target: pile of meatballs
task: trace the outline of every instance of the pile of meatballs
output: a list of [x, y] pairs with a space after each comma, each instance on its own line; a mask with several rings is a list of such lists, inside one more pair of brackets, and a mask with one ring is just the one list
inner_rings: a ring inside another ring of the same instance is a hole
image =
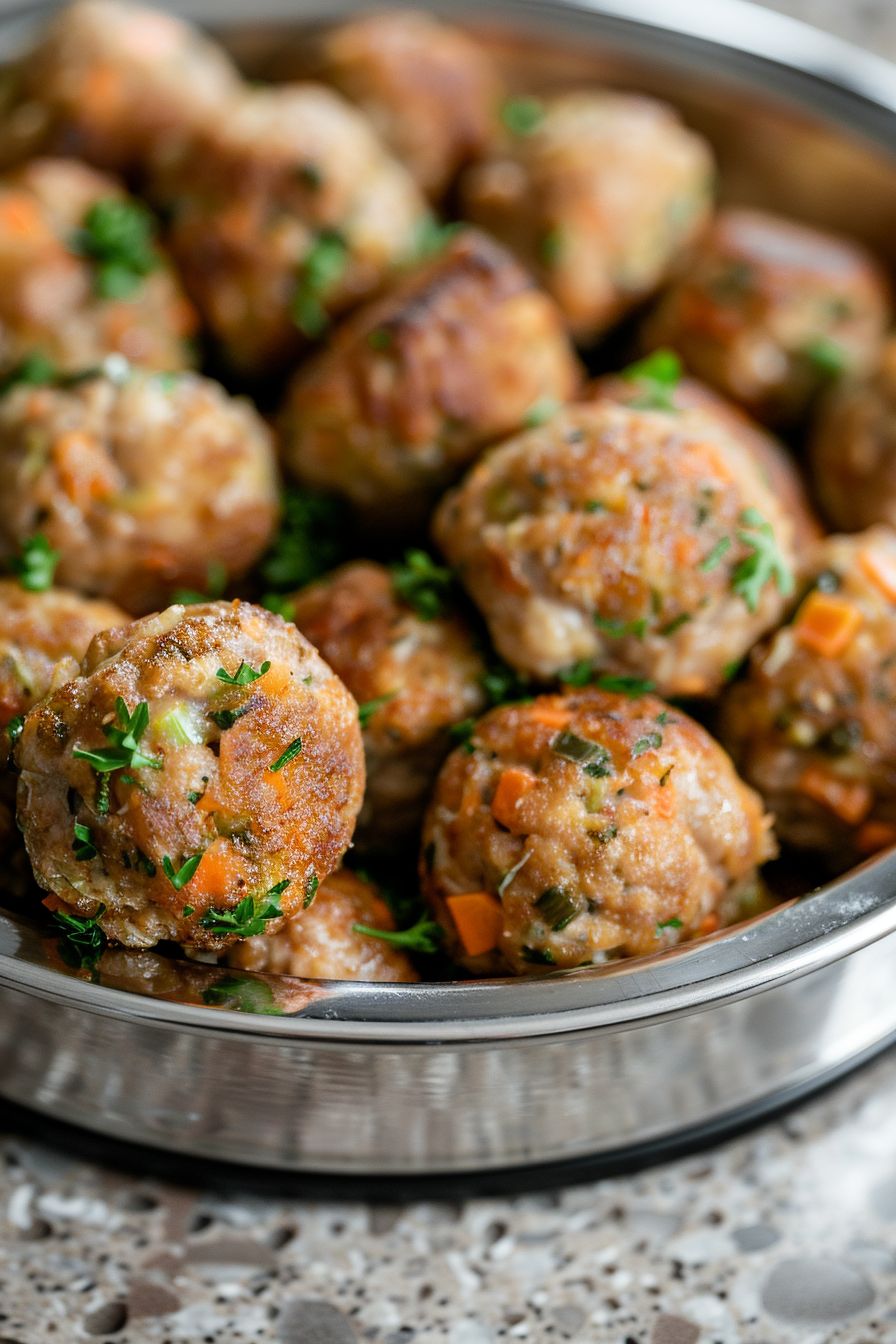
[[470, 35], [419, 12], [378, 13], [307, 35], [292, 83], [249, 84], [218, 45], [172, 16], [112, 0], [76, 0], [7, 74], [0, 99], [0, 810], [10, 883], [27, 868], [26, 901], [43, 905], [76, 947], [180, 948], [201, 961], [304, 978], [409, 981], [428, 974], [523, 975], [663, 951], [751, 916], [774, 900], [761, 870], [783, 847], [833, 874], [896, 841], [896, 356], [885, 277], [859, 243], [749, 208], [716, 208], [712, 149], [666, 104], [594, 86], [546, 95], [508, 87], [505, 73]]

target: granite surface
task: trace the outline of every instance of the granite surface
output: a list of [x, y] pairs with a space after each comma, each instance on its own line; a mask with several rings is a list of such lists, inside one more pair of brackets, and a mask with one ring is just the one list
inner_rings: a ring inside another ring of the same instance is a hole
[[[705, 1154], [630, 1176], [541, 1195], [391, 1207], [264, 1197], [236, 1188], [211, 1190], [129, 1176], [14, 1131], [0, 1135], [0, 1344], [47, 1344], [105, 1340], [112, 1344], [357, 1344], [398, 1344], [587, 1341], [605, 1344], [896, 1344], [896, 1053], [889, 1054], [825, 1095], [778, 1121]], [[889, 0], [783, 0], [776, 6], [896, 57], [896, 2]]]

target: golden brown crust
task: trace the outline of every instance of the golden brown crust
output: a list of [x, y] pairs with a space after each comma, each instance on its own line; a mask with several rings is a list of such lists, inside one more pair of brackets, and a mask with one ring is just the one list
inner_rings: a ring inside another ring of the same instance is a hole
[[[424, 827], [421, 874], [424, 891], [446, 933], [448, 950], [473, 971], [526, 973], [538, 963], [569, 967], [620, 956], [650, 954], [734, 917], [738, 894], [755, 881], [757, 867], [775, 853], [770, 824], [757, 795], [739, 780], [727, 756], [702, 728], [680, 711], [648, 695], [634, 700], [592, 689], [565, 696], [553, 695], [493, 710], [476, 725], [468, 750], [456, 750], [442, 769]], [[459, 940], [448, 898], [477, 891], [501, 901], [504, 928], [494, 952], [469, 956]], [[508, 771], [524, 779], [513, 807], [498, 801], [499, 785]], [[583, 761], [567, 759], [569, 740], [592, 753]]]

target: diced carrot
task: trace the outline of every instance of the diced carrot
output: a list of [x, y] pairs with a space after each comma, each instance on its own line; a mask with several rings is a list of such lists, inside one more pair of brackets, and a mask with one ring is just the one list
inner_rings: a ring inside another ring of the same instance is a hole
[[93, 115], [106, 115], [120, 108], [122, 95], [122, 80], [118, 71], [112, 65], [96, 65], [85, 78], [81, 87], [81, 97], [83, 102], [90, 110]]
[[697, 546], [696, 538], [690, 535], [682, 535], [676, 541], [674, 547], [675, 563], [682, 568], [687, 568], [693, 565], [696, 558]]
[[499, 823], [512, 831], [517, 829], [519, 822], [517, 811], [519, 802], [537, 785], [537, 778], [528, 770], [512, 767], [504, 770], [499, 779], [491, 805], [492, 814]]
[[52, 443], [52, 457], [57, 476], [64, 492], [78, 507], [83, 507], [91, 501], [106, 498], [115, 491], [117, 483], [113, 468], [107, 465], [97, 453], [94, 440], [87, 434], [74, 430], [61, 433]]
[[860, 566], [867, 578], [891, 601], [896, 602], [896, 557], [881, 549], [870, 547], [861, 551], [858, 558]]
[[222, 838], [216, 841], [206, 850], [189, 886], [190, 903], [195, 904], [198, 898], [213, 901], [228, 894], [240, 876], [240, 863], [238, 858], [233, 852], [230, 842]]
[[556, 730], [560, 730], [568, 726], [571, 718], [571, 711], [564, 706], [553, 702], [547, 698], [534, 701], [530, 709], [530, 716], [533, 721], [542, 725]]
[[720, 921], [719, 917], [716, 913], [711, 912], [699, 923], [697, 930], [697, 936], [706, 936], [718, 930], [720, 926]]
[[824, 657], [837, 658], [847, 649], [862, 623], [862, 614], [852, 603], [833, 595], [814, 590], [804, 601], [795, 618], [794, 629], [796, 637], [803, 646]]
[[866, 817], [873, 803], [872, 790], [863, 782], [844, 780], [822, 767], [813, 765], [806, 768], [800, 777], [798, 786], [801, 792], [829, 810], [847, 825], [857, 825]]
[[861, 853], [872, 854], [896, 843], [896, 825], [876, 820], [869, 820], [861, 826], [855, 838], [857, 847]]
[[281, 809], [285, 812], [292, 806], [296, 799], [298, 792], [295, 774], [291, 774], [293, 763], [291, 762], [280, 771], [274, 772], [268, 770], [265, 777], [267, 782], [276, 796]]
[[499, 901], [487, 892], [480, 891], [447, 896], [446, 902], [465, 953], [470, 956], [477, 956], [493, 950], [499, 943], [504, 925], [503, 911]]
[[19, 237], [28, 237], [37, 232], [43, 232], [41, 215], [36, 200], [23, 192], [10, 191], [0, 196], [0, 231]]

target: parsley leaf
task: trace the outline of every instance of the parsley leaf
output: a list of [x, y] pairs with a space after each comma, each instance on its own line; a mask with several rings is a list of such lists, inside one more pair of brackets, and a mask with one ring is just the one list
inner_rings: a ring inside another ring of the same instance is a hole
[[103, 725], [103, 731], [112, 746], [94, 751], [75, 747], [72, 754], [75, 758], [87, 760], [97, 773], [108, 773], [127, 767], [131, 769], [150, 768], [161, 770], [164, 764], [160, 758], [149, 756], [140, 750], [139, 743], [149, 724], [149, 708], [147, 702], [142, 700], [130, 714], [123, 698], [116, 697], [116, 723]]
[[638, 739], [635, 743], [632, 749], [632, 757], [635, 758], [652, 749], [658, 749], [662, 746], [663, 740], [662, 734], [654, 731]]
[[269, 767], [270, 772], [279, 772], [302, 752], [302, 741], [301, 737], [296, 737], [286, 748], [283, 752]]
[[257, 672], [246, 661], [241, 661], [236, 673], [231, 675], [222, 667], [216, 671], [216, 677], [228, 685], [242, 687], [249, 685], [262, 677], [270, 670], [271, 664], [268, 660], [263, 662]]
[[20, 385], [38, 386], [53, 383], [57, 376], [57, 368], [53, 361], [43, 353], [36, 351], [28, 354], [21, 360], [0, 379], [0, 395]]
[[819, 373], [829, 377], [838, 377], [846, 371], [849, 361], [847, 352], [841, 344], [826, 336], [820, 336], [809, 341], [802, 347], [801, 352]]
[[200, 916], [199, 925], [218, 936], [234, 936], [240, 938], [247, 938], [263, 933], [268, 922], [282, 916], [279, 899], [290, 884], [290, 879], [285, 879], [261, 895], [257, 896], [248, 895], [240, 900], [232, 909], [210, 909]]
[[[290, 590], [304, 586], [315, 578], [339, 564], [346, 556], [346, 539], [350, 532], [345, 523], [348, 515], [346, 506], [334, 496], [318, 492], [288, 488], [282, 496], [282, 516], [280, 528], [268, 553], [261, 563], [260, 571], [264, 581], [276, 590]], [[271, 610], [270, 599], [266, 598], [265, 603]]]
[[648, 622], [646, 618], [638, 618], [628, 622], [605, 617], [596, 612], [593, 618], [596, 627], [607, 634], [612, 638], [622, 638], [630, 636], [635, 638], [642, 639], [646, 633]]
[[377, 938], [410, 951], [432, 954], [437, 951], [443, 935], [440, 925], [430, 919], [428, 915], [422, 914], [414, 926], [406, 930], [396, 931], [385, 930], [358, 923], [352, 925], [353, 932], [366, 936]]
[[224, 976], [215, 983], [202, 991], [202, 1000], [206, 1005], [227, 1008], [240, 1012], [262, 1015], [283, 1015], [282, 1010], [275, 1005], [272, 987], [262, 980], [252, 979], [248, 977]]
[[449, 568], [438, 565], [429, 554], [422, 550], [413, 549], [406, 551], [402, 562], [393, 564], [391, 570], [393, 590], [398, 597], [412, 607], [418, 616], [426, 622], [441, 616], [454, 592], [454, 576]]
[[302, 908], [306, 909], [310, 908], [314, 901], [320, 885], [319, 879], [314, 872], [308, 878], [306, 882]]
[[655, 685], [652, 681], [631, 676], [623, 675], [607, 675], [597, 677], [594, 684], [601, 689], [611, 692], [621, 693], [630, 698], [638, 698], [644, 695], [652, 693], [655, 689]]
[[740, 520], [745, 528], [737, 533], [737, 540], [753, 552], [740, 562], [733, 571], [731, 585], [734, 592], [741, 596], [750, 612], [757, 611], [762, 590], [766, 583], [773, 580], [782, 596], [788, 596], [794, 589], [794, 577], [776, 542], [773, 529], [753, 507], [742, 512]]
[[444, 222], [428, 212], [417, 225], [408, 260], [417, 263], [429, 260], [441, 253], [462, 229], [463, 225], [457, 222]]
[[81, 861], [88, 861], [95, 857], [98, 851], [93, 843], [91, 830], [88, 826], [75, 821], [73, 829], [74, 839], [72, 846], [76, 860]]
[[162, 867], [165, 874], [175, 891], [180, 891], [193, 877], [204, 855], [200, 852], [189, 857], [176, 871], [169, 856], [163, 856]]
[[554, 417], [561, 408], [561, 403], [552, 397], [543, 397], [533, 403], [523, 418], [522, 424], [524, 428], [534, 428], [542, 426]]
[[524, 136], [532, 134], [541, 124], [544, 118], [544, 105], [538, 98], [528, 96], [509, 97], [503, 104], [500, 111], [500, 119], [505, 128], [515, 135]]
[[39, 533], [26, 540], [22, 547], [20, 555], [11, 562], [11, 569], [17, 576], [21, 587], [30, 592], [44, 592], [52, 586], [56, 568], [61, 554], [52, 548], [46, 538]]
[[330, 320], [323, 301], [341, 279], [348, 264], [348, 248], [342, 235], [337, 230], [324, 230], [318, 234], [302, 261], [292, 301], [292, 317], [297, 327], [309, 338], [316, 338], [326, 330]]
[[684, 926], [681, 919], [677, 917], [673, 917], [656, 924], [656, 933], [658, 937], [665, 929], [680, 929]]
[[621, 375], [623, 379], [636, 385], [639, 390], [637, 396], [630, 402], [631, 408], [667, 411], [676, 411], [674, 398], [676, 389], [682, 374], [682, 367], [678, 356], [670, 350], [660, 349], [624, 369]]
[[94, 288], [99, 297], [109, 299], [127, 299], [136, 292], [144, 278], [160, 266], [160, 258], [154, 244], [154, 221], [150, 212], [139, 202], [111, 197], [96, 201], [88, 210], [81, 228], [71, 243], [75, 252], [95, 261]]
[[703, 572], [710, 572], [716, 568], [732, 545], [730, 537], [724, 536], [719, 539], [697, 567]]
[[58, 948], [60, 956], [65, 964], [75, 969], [87, 969], [94, 970], [107, 944], [107, 939], [98, 922], [105, 910], [105, 905], [100, 904], [94, 917], [83, 917], [62, 911], [55, 911], [52, 916], [59, 939]]
[[395, 698], [400, 693], [396, 690], [379, 696], [359, 704], [358, 709], [359, 722], [362, 729], [366, 728], [378, 710]]

